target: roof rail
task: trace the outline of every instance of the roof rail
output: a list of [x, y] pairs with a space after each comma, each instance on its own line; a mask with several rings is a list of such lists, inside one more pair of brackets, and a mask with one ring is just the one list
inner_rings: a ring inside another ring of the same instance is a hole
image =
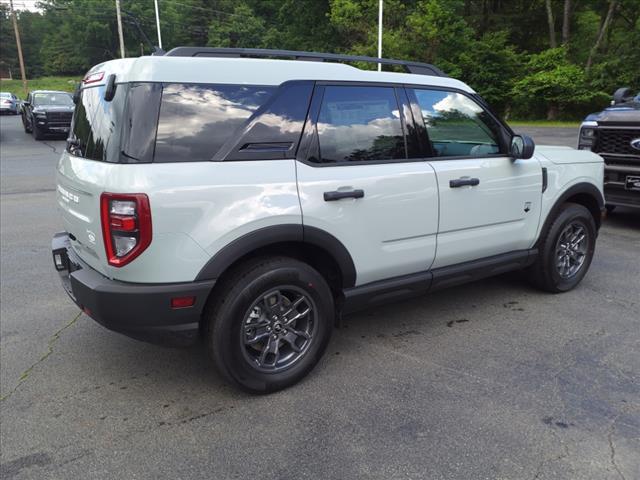
[[444, 77], [448, 76], [435, 66], [430, 64], [392, 59], [324, 53], [300, 51], [244, 48], [191, 47], [190, 47], [175, 47], [164, 55], [167, 56], [194, 57], [244, 57], [267, 58], [287, 58], [297, 60], [310, 61], [357, 62], [378, 63], [386, 65], [395, 65], [403, 67], [405, 71], [409, 73]]

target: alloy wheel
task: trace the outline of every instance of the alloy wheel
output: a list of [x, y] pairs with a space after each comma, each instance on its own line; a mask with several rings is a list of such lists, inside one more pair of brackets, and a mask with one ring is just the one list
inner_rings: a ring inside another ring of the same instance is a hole
[[584, 264], [587, 256], [588, 244], [587, 230], [585, 225], [580, 222], [574, 221], [565, 226], [558, 238], [556, 245], [556, 269], [561, 278], [567, 279], [576, 275], [580, 270]]
[[316, 316], [317, 310], [313, 301], [306, 292], [296, 286], [281, 286], [268, 291], [255, 300], [245, 315], [240, 333], [243, 353], [244, 357], [252, 367], [262, 372], [271, 373], [282, 371], [290, 367], [304, 356], [313, 341], [318, 325]]

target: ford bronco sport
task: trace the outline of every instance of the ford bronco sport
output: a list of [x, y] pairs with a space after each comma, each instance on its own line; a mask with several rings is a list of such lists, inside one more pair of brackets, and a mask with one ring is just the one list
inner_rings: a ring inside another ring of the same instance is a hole
[[[53, 260], [68, 294], [87, 315], [106, 327], [138, 339], [185, 345], [202, 336], [220, 372], [230, 381], [251, 392], [269, 392], [294, 384], [313, 368], [327, 346], [335, 320], [345, 313], [516, 269], [526, 269], [536, 285], [550, 292], [565, 292], [576, 286], [587, 272], [593, 256], [603, 205], [603, 160], [592, 152], [556, 147], [534, 147], [532, 139], [515, 134], [468, 85], [448, 77], [432, 65], [382, 59], [303, 52], [179, 47], [163, 55], [110, 61], [93, 67], [83, 80], [66, 149], [57, 166], [57, 199], [66, 231], [53, 236]], [[365, 71], [341, 62], [379, 62], [408, 73]]]

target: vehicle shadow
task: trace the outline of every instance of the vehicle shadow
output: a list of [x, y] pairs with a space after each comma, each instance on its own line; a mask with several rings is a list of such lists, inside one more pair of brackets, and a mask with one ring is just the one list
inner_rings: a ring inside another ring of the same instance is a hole
[[604, 225], [620, 228], [631, 228], [640, 229], [640, 209], [635, 209], [624, 207], [618, 207], [612, 212], [607, 214], [607, 215], [603, 222]]

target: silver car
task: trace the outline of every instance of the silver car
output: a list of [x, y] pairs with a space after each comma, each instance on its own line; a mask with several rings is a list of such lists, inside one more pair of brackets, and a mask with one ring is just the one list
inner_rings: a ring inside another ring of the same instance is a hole
[[15, 115], [19, 114], [19, 105], [20, 101], [13, 93], [5, 92], [0, 92], [0, 113], [9, 113]]

